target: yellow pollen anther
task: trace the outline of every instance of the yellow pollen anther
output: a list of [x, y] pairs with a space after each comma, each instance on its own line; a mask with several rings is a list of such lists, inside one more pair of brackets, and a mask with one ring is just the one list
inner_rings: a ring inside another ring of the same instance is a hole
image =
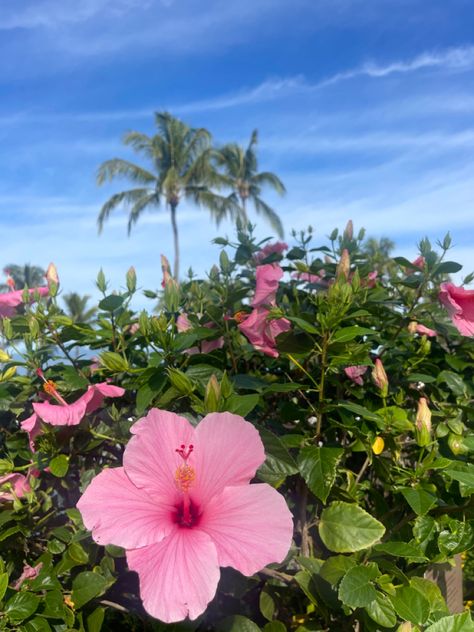
[[183, 464], [177, 468], [175, 475], [175, 479], [179, 488], [183, 492], [187, 492], [192, 485], [195, 479], [195, 470], [187, 464]]
[[50, 395], [55, 395], [57, 391], [57, 386], [54, 381], [50, 380], [46, 380], [48, 381], [44, 382], [43, 387], [44, 391]]

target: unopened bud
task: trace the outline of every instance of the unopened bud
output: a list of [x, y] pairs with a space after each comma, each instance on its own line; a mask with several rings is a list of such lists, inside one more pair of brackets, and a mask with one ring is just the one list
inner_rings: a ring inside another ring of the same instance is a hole
[[408, 326], [408, 332], [413, 335], [416, 333], [417, 333], [417, 329], [418, 323], [415, 321], [411, 321]]
[[418, 407], [415, 424], [416, 426], [416, 434], [417, 444], [421, 447], [429, 445], [431, 438], [431, 412], [428, 406], [426, 398], [423, 397], [418, 400]]
[[386, 397], [388, 393], [388, 384], [389, 386], [388, 378], [386, 373], [382, 362], [380, 358], [375, 359], [375, 365], [372, 371], [372, 377], [376, 385], [381, 391], [382, 397]]
[[384, 441], [382, 437], [378, 436], [377, 436], [372, 444], [372, 450], [375, 455], [378, 455], [382, 453], [384, 449]]
[[348, 241], [351, 241], [353, 238], [353, 224], [352, 220], [349, 220], [346, 225], [345, 230], [344, 228], [343, 238]]
[[164, 289], [172, 279], [171, 270], [169, 262], [167, 258], [167, 257], [162, 254], [161, 257], [161, 264], [163, 276], [162, 285]]
[[336, 278], [344, 277], [346, 279], [348, 278], [350, 270], [350, 258], [348, 250], [344, 249], [342, 252], [341, 257], [337, 266], [336, 271]]
[[136, 289], [136, 284], [137, 280], [135, 268], [132, 265], [127, 272], [126, 275], [126, 282], [127, 288], [130, 293], [134, 293]]
[[51, 286], [51, 284], [56, 284], [54, 285], [59, 286], [59, 278], [58, 274], [57, 269], [54, 263], [51, 262], [48, 266], [45, 276], [46, 279], [48, 283], [48, 286]]
[[206, 386], [204, 402], [206, 411], [209, 413], [218, 411], [219, 402], [221, 397], [221, 387], [214, 373], [209, 380]]
[[412, 632], [413, 628], [412, 624], [408, 621], [403, 623], [397, 628], [397, 632]]

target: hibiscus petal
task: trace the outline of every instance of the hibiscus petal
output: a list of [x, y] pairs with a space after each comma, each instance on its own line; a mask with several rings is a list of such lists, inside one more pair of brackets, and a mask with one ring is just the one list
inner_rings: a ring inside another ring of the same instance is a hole
[[254, 484], [238, 487], [227, 487], [221, 494], [214, 496], [206, 507], [198, 527], [210, 536], [217, 549], [220, 566], [232, 566], [245, 575], [251, 575], [269, 564], [283, 561], [290, 547], [293, 533], [293, 523], [291, 514], [282, 495], [268, 484]]
[[85, 415], [88, 403], [94, 395], [94, 391], [87, 391], [73, 403], [65, 405], [53, 405], [48, 402], [40, 403], [33, 403], [33, 408], [36, 414], [45, 422], [51, 425], [58, 426], [67, 426], [78, 425]]
[[265, 452], [259, 433], [253, 425], [238, 415], [225, 412], [208, 414], [197, 426], [195, 433], [194, 451], [189, 461], [196, 471], [196, 481], [190, 492], [199, 505], [203, 505], [214, 495], [221, 492], [226, 486], [247, 484], [255, 474], [257, 469], [265, 461]]
[[103, 401], [105, 397], [121, 397], [125, 393], [125, 389], [104, 382], [104, 383], [95, 384], [88, 387], [88, 391], [92, 391], [92, 396], [87, 404], [86, 413], [88, 414], [93, 412], [102, 406]]
[[128, 476], [136, 486], [145, 488], [161, 497], [169, 498], [169, 502], [175, 502], [179, 496], [175, 481], [176, 470], [183, 465], [183, 461], [176, 451], [183, 443], [187, 446], [194, 443], [194, 429], [186, 419], [170, 412], [155, 408], [150, 410], [147, 416], [139, 420], [132, 426], [131, 431], [135, 435], [129, 442], [124, 452], [123, 465]]
[[283, 271], [278, 264], [267, 264], [256, 267], [256, 285], [255, 294], [251, 304], [254, 307], [258, 307], [264, 305], [275, 305], [276, 293], [278, 289], [279, 282], [283, 275]]
[[175, 531], [159, 543], [142, 548], [127, 551], [128, 567], [138, 573], [140, 582], [140, 595], [145, 609], [148, 613], [164, 622], [169, 623], [183, 620], [187, 615], [192, 620], [198, 617], [206, 608], [215, 595], [220, 575], [215, 546], [205, 533], [192, 529], [183, 528]]
[[20, 426], [22, 430], [28, 433], [29, 437], [29, 446], [31, 451], [35, 453], [35, 441], [36, 437], [42, 433], [41, 426], [41, 421], [37, 414], [33, 413], [31, 416], [21, 422]]
[[106, 469], [94, 478], [76, 505], [81, 512], [86, 529], [92, 531], [93, 539], [101, 545], [113, 544], [127, 548], [134, 548], [141, 547], [159, 542], [176, 527], [172, 520], [173, 509], [162, 500], [149, 495], [143, 490], [136, 487], [129, 479], [125, 473], [123, 467], [111, 469]]

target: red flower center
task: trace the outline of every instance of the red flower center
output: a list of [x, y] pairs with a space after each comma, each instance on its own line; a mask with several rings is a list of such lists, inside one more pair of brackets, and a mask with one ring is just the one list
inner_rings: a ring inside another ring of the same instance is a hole
[[182, 502], [175, 506], [175, 510], [172, 515], [172, 521], [182, 528], [191, 528], [196, 526], [199, 524], [201, 517], [200, 507], [196, 504], [189, 498], [183, 498]]

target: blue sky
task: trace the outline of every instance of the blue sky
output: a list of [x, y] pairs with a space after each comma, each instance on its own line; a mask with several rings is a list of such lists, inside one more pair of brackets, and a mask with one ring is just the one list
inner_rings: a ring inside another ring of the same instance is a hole
[[[280, 213], [287, 232], [312, 224], [319, 244], [334, 226], [343, 227], [349, 218], [373, 236], [388, 236], [396, 241], [398, 254], [415, 257], [418, 239], [426, 235], [435, 240], [451, 230], [455, 247], [450, 257], [465, 264], [465, 275], [474, 268], [474, 11], [471, 0], [273, 0], [6, 0], [0, 3], [0, 225], [2, 240], [0, 264], [31, 262], [45, 267], [51, 259], [58, 265], [64, 289], [94, 294], [93, 280], [101, 265], [115, 288], [123, 284], [125, 270], [135, 264], [141, 287], [156, 288], [160, 281], [159, 253], [172, 257], [172, 238], [166, 209], [144, 215], [129, 239], [126, 235], [126, 213], [116, 211], [99, 237], [95, 223], [100, 206], [122, 183], [99, 189], [95, 183], [96, 168], [106, 158], [130, 156], [120, 141], [124, 131], [132, 129], [153, 133], [153, 112], [167, 109], [193, 126], [207, 126], [217, 144], [232, 141], [246, 143], [252, 130], [258, 127], [260, 168], [277, 172], [289, 191], [284, 199], [268, 198]], [[217, 259], [218, 249], [209, 242], [219, 234], [233, 233], [230, 225], [215, 229], [205, 212], [183, 205], [179, 210], [183, 270], [191, 265], [201, 274]], [[266, 236], [270, 231], [259, 222], [259, 235]]]

